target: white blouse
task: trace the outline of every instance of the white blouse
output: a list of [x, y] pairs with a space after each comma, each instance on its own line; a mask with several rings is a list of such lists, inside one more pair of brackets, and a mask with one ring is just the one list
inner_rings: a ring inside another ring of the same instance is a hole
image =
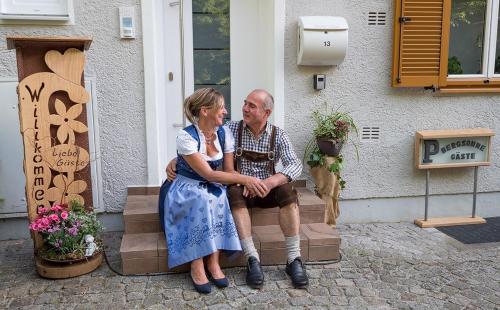
[[[223, 126], [225, 133], [225, 147], [223, 152], [221, 152], [221, 146], [216, 132], [216, 138], [214, 141], [214, 145], [218, 152], [215, 156], [211, 157], [207, 155], [205, 139], [204, 135], [197, 125], [195, 125], [196, 129], [198, 132], [200, 140], [200, 152], [204, 160], [211, 161], [220, 159], [223, 157], [223, 153], [229, 153], [234, 152], [234, 137], [231, 131], [227, 126]], [[198, 142], [188, 133], [183, 129], [178, 132], [176, 142], [177, 146], [177, 150], [180, 155], [190, 155], [198, 152]]]

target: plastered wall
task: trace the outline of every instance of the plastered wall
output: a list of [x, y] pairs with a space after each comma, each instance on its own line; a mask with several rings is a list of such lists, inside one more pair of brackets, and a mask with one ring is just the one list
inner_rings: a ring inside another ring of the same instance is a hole
[[[445, 96], [420, 89], [395, 89], [390, 87], [392, 64], [392, 31], [393, 1], [370, 1], [354, 0], [314, 1], [298, 0], [286, 2], [285, 71], [286, 126], [298, 153], [302, 155], [305, 142], [309, 138], [313, 128], [310, 112], [326, 102], [345, 111], [351, 112], [358, 126], [381, 126], [381, 140], [376, 143], [357, 143], [359, 148], [359, 161], [351, 144], [344, 148], [345, 166], [343, 177], [348, 183], [341, 196], [346, 200], [369, 198], [404, 197], [424, 195], [425, 191], [425, 172], [414, 169], [414, 136], [416, 131], [427, 129], [467, 128], [483, 127], [492, 129], [500, 134], [500, 95], [469, 95]], [[349, 45], [345, 61], [338, 67], [300, 67], [296, 65], [297, 40], [296, 35], [298, 17], [307, 15], [328, 15], [345, 17], [349, 25]], [[432, 171], [431, 194], [472, 193], [473, 168], [452, 170], [448, 169]], [[492, 166], [479, 169], [478, 192], [498, 192], [500, 188], [500, 137], [495, 137], [492, 152]], [[368, 26], [368, 12], [388, 12], [386, 25]], [[327, 74], [327, 86], [325, 90], [315, 91], [312, 86], [312, 76], [317, 73]], [[307, 167], [303, 176], [308, 177]]]
[[[75, 25], [61, 26], [23, 25], [8, 26], [0, 24], [0, 77], [17, 76], [15, 50], [7, 50], [5, 37], [9, 35], [72, 36], [88, 36], [94, 39], [86, 54], [87, 60], [85, 71], [86, 76], [93, 76], [96, 80], [97, 99], [100, 135], [102, 174], [105, 210], [110, 212], [121, 211], [125, 203], [127, 186], [136, 184], [143, 185], [147, 183], [147, 175], [144, 102], [144, 88], [140, 0], [103, 1], [93, 0], [80, 1], [74, 1]], [[130, 40], [119, 39], [118, 6], [135, 6], [136, 24], [136, 39]]]
[[[417, 130], [432, 129], [487, 127], [500, 134], [500, 95], [474, 95], [443, 96], [421, 89], [395, 89], [390, 87], [392, 59], [392, 0], [295, 0], [286, 2], [285, 41], [285, 126], [300, 157], [302, 157], [306, 140], [310, 138], [313, 126], [310, 112], [326, 103], [352, 113], [359, 128], [366, 126], [380, 126], [382, 139], [375, 143], [362, 143], [355, 138], [359, 151], [359, 161], [351, 144], [344, 147], [345, 166], [343, 177], [348, 183], [341, 196], [345, 201], [370, 201], [374, 199], [423, 197], [425, 187], [425, 172], [414, 169], [414, 135]], [[127, 185], [147, 185], [146, 141], [144, 103], [144, 88], [140, 0], [105, 1], [74, 1], [76, 20], [74, 26], [0, 26], [0, 76], [17, 76], [14, 51], [6, 50], [5, 35], [44, 35], [91, 36], [94, 40], [87, 54], [86, 75], [96, 77], [99, 118], [104, 206], [110, 212], [121, 211], [124, 205]], [[296, 35], [298, 17], [303, 15], [328, 15], [345, 17], [349, 25], [349, 45], [346, 60], [338, 67], [300, 67], [296, 65], [297, 40]], [[432, 170], [431, 194], [463, 194], [472, 192], [473, 169]], [[488, 194], [488, 202], [493, 208], [500, 192], [500, 137], [495, 137], [492, 152], [492, 166], [479, 169], [479, 192]], [[136, 6], [136, 40], [119, 39], [118, 6]], [[367, 14], [372, 11], [387, 13], [386, 25], [369, 26]], [[313, 91], [312, 76], [317, 73], [327, 74], [326, 90]], [[390, 220], [406, 219], [404, 210], [401, 215]], [[302, 177], [309, 178], [308, 169], [306, 165]], [[453, 196], [444, 203], [454, 204]], [[394, 203], [393, 209], [401, 208], [401, 204]], [[373, 218], [385, 218], [375, 213]], [[421, 202], [410, 202], [419, 206]]]

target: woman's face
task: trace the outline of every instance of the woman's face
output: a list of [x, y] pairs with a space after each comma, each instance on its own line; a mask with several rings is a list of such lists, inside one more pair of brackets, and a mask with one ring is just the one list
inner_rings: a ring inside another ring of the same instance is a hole
[[222, 107], [215, 107], [211, 109], [207, 109], [207, 115], [206, 117], [209, 122], [214, 124], [214, 126], [221, 126], [224, 122], [224, 118], [227, 113], [227, 109], [226, 111], [225, 106], [223, 103]]

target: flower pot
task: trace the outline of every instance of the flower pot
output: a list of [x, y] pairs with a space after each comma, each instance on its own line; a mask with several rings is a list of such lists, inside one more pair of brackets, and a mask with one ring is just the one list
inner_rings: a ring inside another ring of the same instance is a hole
[[57, 255], [51, 254], [49, 248], [45, 245], [35, 251], [35, 262], [37, 271], [40, 276], [51, 279], [61, 279], [74, 277], [89, 273], [95, 270], [101, 265], [103, 257], [103, 249], [102, 240], [96, 240], [100, 247], [91, 256], [77, 255]]
[[103, 249], [103, 245], [102, 240], [96, 240], [96, 244], [98, 245], [98, 249], [90, 256], [85, 256], [84, 253], [69, 253], [64, 255], [62, 254], [55, 254], [49, 250], [51, 249], [45, 245], [36, 251], [35, 255], [42, 261], [49, 263], [53, 263], [63, 265], [69, 265], [80, 262], [89, 260], [96, 256], [100, 255]]
[[35, 259], [36, 269], [38, 273], [41, 277], [52, 279], [62, 279], [74, 277], [89, 273], [93, 271], [98, 268], [101, 264], [103, 259], [103, 252], [101, 251], [84, 260], [70, 264], [66, 263], [59, 263], [49, 262], [40, 258], [35, 255]]
[[323, 153], [328, 156], [335, 156], [335, 157], [339, 155], [343, 145], [343, 142], [337, 142], [333, 139], [327, 138], [318, 137], [316, 140], [318, 147], [322, 153]]

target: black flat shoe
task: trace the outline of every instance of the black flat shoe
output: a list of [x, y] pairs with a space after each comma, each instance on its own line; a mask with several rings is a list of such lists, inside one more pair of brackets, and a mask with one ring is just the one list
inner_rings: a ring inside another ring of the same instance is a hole
[[212, 288], [210, 282], [208, 282], [204, 284], [196, 284], [193, 279], [191, 274], [190, 273], [190, 277], [194, 287], [197, 292], [201, 294], [208, 294], [211, 292]]
[[251, 255], [248, 259], [247, 266], [247, 270], [246, 281], [248, 286], [255, 289], [259, 289], [262, 288], [264, 281], [264, 275], [259, 261], [256, 257], [252, 256]]
[[229, 286], [229, 282], [227, 278], [226, 277], [219, 279], [215, 279], [207, 269], [207, 274], [209, 279], [216, 287], [220, 288], [224, 288]]
[[286, 269], [286, 273], [291, 277], [293, 286], [296, 288], [304, 288], [308, 286], [308, 277], [306, 271], [306, 269], [302, 262], [300, 257], [297, 257], [295, 260], [290, 263], [287, 264]]

